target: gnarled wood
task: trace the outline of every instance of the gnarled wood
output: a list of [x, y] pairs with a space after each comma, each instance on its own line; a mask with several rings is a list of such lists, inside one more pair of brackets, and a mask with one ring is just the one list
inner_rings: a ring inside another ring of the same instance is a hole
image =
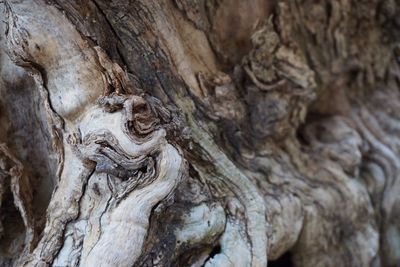
[[[293, 266], [396, 266], [400, 260], [400, 201], [399, 156], [398, 29], [397, 17], [400, 6], [392, 0], [358, 1], [353, 0], [333, 1], [228, 1], [198, 0], [78, 1], [8, 0], [0, 3], [5, 20], [0, 46], [2, 69], [0, 124], [0, 142], [0, 182], [1, 216], [0, 263], [7, 266], [243, 266], [261, 267], [289, 253]], [[26, 124], [24, 116], [13, 111], [28, 111], [36, 123]], [[23, 144], [31, 144], [29, 133], [43, 136], [29, 149]], [[17, 136], [11, 130], [25, 124], [24, 134]], [[16, 93], [27, 91], [32, 95], [32, 102]], [[35, 166], [48, 164], [38, 169], [41, 179], [35, 180]], [[6, 73], [16, 72], [11, 83]], [[25, 155], [34, 149], [36, 157]]]

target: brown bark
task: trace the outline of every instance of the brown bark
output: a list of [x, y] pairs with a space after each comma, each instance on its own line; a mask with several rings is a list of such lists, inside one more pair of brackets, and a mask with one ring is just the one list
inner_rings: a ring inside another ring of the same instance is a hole
[[0, 3], [3, 18], [0, 45], [0, 215], [0, 266], [267, 266], [397, 266], [400, 260], [399, 104], [399, 4], [393, 0], [357, 1], [353, 0], [325, 1], [198, 0], [78, 1], [8, 0]]

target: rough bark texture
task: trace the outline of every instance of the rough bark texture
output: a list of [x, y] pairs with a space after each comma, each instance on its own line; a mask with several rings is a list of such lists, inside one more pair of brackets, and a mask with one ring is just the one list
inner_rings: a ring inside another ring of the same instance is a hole
[[122, 0], [1, 0], [0, 74], [0, 266], [253, 266], [398, 266], [400, 262], [400, 21], [400, 3], [395, 0], [266, 0], [138, 0], [134, 1]]

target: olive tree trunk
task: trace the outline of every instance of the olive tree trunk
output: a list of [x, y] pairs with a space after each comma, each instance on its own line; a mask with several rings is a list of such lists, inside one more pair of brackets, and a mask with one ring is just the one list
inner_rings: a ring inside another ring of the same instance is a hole
[[201, 266], [210, 267], [233, 266], [241, 267], [288, 266], [400, 266], [400, 2], [393, 0], [115, 0], [1, 0], [0, 8], [0, 266]]

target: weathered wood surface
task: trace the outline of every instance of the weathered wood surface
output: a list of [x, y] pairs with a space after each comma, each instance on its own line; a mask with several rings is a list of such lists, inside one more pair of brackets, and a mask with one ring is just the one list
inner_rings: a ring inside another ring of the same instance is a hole
[[0, 266], [264, 266], [287, 254], [293, 266], [397, 266], [400, 261], [400, 124], [399, 67], [400, 5], [394, 0], [355, 1], [241, 0], [139, 0], [135, 1], [1, 0], [0, 73]]

